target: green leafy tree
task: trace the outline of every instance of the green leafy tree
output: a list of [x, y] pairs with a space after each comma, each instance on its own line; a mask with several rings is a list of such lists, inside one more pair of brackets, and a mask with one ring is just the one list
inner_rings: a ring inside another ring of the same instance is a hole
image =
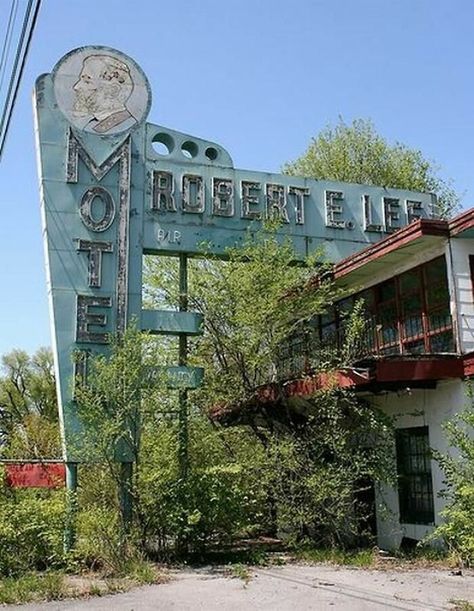
[[60, 455], [58, 415], [53, 359], [51, 351], [41, 347], [32, 357], [22, 350], [14, 350], [2, 357], [2, 374], [0, 378], [0, 441], [3, 455], [18, 458], [56, 457]]
[[437, 195], [440, 215], [448, 218], [458, 208], [459, 198], [453, 189], [450, 182], [440, 177], [438, 166], [424, 156], [420, 150], [413, 149], [399, 142], [392, 144], [379, 134], [370, 120], [357, 119], [348, 125], [341, 118], [335, 127], [329, 126], [322, 130], [311, 142], [305, 153], [296, 160], [285, 165], [282, 171], [292, 175], [300, 175], [318, 179], [377, 185], [433, 193]]
[[[241, 247], [228, 249], [226, 262], [209, 257], [191, 262], [189, 306], [193, 310], [203, 314], [205, 334], [193, 344], [192, 361], [206, 366], [206, 383], [200, 394], [209, 404], [230, 401], [242, 401], [252, 396], [257, 386], [277, 380], [279, 352], [282, 342], [316, 314], [323, 312], [341, 294], [330, 281], [322, 281], [316, 290], [309, 284], [316, 271], [322, 272], [328, 268], [319, 252], [308, 258], [302, 266], [294, 264], [297, 258], [290, 241], [280, 240], [272, 229], [250, 235]], [[153, 258], [147, 261], [148, 300], [156, 307], [177, 304], [177, 267]]]
[[288, 427], [287, 431], [267, 435], [269, 465], [264, 475], [270, 480], [276, 502], [278, 530], [298, 542], [307, 541], [325, 547], [348, 547], [373, 541], [370, 526], [373, 509], [369, 501], [373, 481], [395, 482], [395, 472], [392, 448], [392, 424], [386, 416], [348, 390], [334, 388], [320, 391], [305, 399], [307, 414], [306, 420]]
[[[76, 554], [81, 557], [112, 572], [124, 572], [137, 555], [137, 530], [140, 525], [140, 492], [137, 482], [140, 460], [141, 430], [147, 417], [148, 395], [151, 390], [146, 388], [150, 366], [155, 363], [155, 356], [146, 347], [143, 334], [132, 325], [123, 335], [112, 336], [108, 355], [97, 355], [89, 360], [87, 378], [76, 390], [76, 401], [78, 416], [82, 424], [82, 429], [71, 442], [82, 463], [79, 472], [80, 489], [78, 495], [79, 512], [77, 522], [78, 538]], [[130, 523], [128, 498], [135, 510], [135, 520]], [[130, 474], [125, 472], [124, 463], [133, 463], [134, 467]]]
[[[122, 571], [142, 550], [151, 549], [162, 557], [174, 552], [174, 544], [185, 536], [191, 552], [202, 551], [210, 543], [229, 542], [235, 534], [257, 521], [260, 486], [257, 474], [245, 468], [255, 456], [255, 439], [251, 435], [235, 431], [218, 431], [199, 410], [192, 408], [189, 417], [189, 464], [186, 481], [182, 482], [178, 457], [177, 396], [167, 387], [166, 378], [159, 375], [149, 376], [151, 370], [159, 371], [163, 364], [162, 349], [155, 341], [131, 327], [120, 337], [112, 338], [110, 354], [92, 359], [87, 382], [77, 393], [78, 414], [85, 425], [85, 432], [77, 440], [78, 447], [87, 463], [80, 468], [79, 512], [77, 520], [78, 540], [76, 553], [79, 557], [113, 572]], [[127, 530], [121, 518], [121, 470], [117, 459], [124, 451], [134, 463], [134, 472], [129, 491], [133, 499], [133, 522]]]
[[449, 454], [444, 455], [438, 452], [434, 452], [434, 456], [438, 461], [444, 473], [446, 488], [442, 493], [447, 501], [447, 506], [441, 513], [444, 521], [428, 539], [431, 540], [442, 539], [450, 551], [454, 553], [461, 564], [468, 566], [474, 566], [474, 423], [474, 395], [473, 386], [468, 387], [468, 400], [462, 412], [443, 425], [449, 443], [453, 449]]
[[[279, 241], [273, 230], [250, 236], [241, 248], [229, 249], [226, 262], [208, 258], [191, 262], [190, 308], [204, 314], [204, 335], [194, 342], [191, 360], [205, 366], [205, 385], [193, 394], [193, 403], [201, 414], [223, 421], [222, 414], [232, 414], [227, 423], [246, 425], [228, 429], [208, 429], [207, 442], [200, 427], [194, 450], [203, 457], [197, 480], [206, 490], [204, 472], [225, 472], [240, 491], [245, 491], [253, 510], [234, 522], [255, 532], [286, 532], [292, 539], [311, 538], [321, 544], [348, 544], [356, 541], [363, 513], [356, 497], [376, 478], [386, 481], [394, 474], [389, 442], [390, 425], [380, 412], [361, 402], [351, 393], [334, 390], [291, 402], [282, 400], [278, 390], [283, 382], [279, 366], [281, 343], [292, 340], [312, 317], [330, 307], [341, 294], [330, 281], [311, 282], [317, 269], [324, 272], [325, 262], [317, 255], [300, 266], [294, 264], [295, 256], [290, 243]], [[177, 303], [177, 266], [150, 259], [147, 263], [148, 301], [156, 307], [168, 307]], [[211, 524], [206, 518], [214, 513], [198, 502], [190, 513], [209, 540], [217, 522]], [[339, 355], [326, 354], [315, 370], [338, 366], [351, 356], [351, 347], [347, 344]], [[358, 341], [360, 330], [356, 315], [353, 327], [348, 333], [349, 343]], [[274, 400], [266, 401], [259, 394], [269, 385], [277, 391]], [[223, 450], [218, 459], [211, 451], [211, 438]], [[259, 482], [257, 495], [252, 477]], [[228, 481], [222, 474], [221, 483]]]

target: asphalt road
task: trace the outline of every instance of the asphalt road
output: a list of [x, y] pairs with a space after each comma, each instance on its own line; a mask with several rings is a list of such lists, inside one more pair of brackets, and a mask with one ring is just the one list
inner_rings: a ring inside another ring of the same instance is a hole
[[[474, 601], [474, 572], [462, 576], [452, 575], [449, 570], [368, 570], [323, 566], [287, 565], [285, 566], [250, 570], [251, 578], [247, 585], [243, 580], [226, 576], [222, 569], [210, 568], [180, 570], [173, 573], [169, 583], [144, 587], [122, 594], [98, 598], [25, 605], [21, 607], [21, 611], [85, 610], [142, 611], [149, 610], [222, 611], [265, 610], [279, 611], [322, 610], [361, 611], [423, 611], [453, 609], [452, 600]], [[6, 609], [20, 609], [10, 605]]]

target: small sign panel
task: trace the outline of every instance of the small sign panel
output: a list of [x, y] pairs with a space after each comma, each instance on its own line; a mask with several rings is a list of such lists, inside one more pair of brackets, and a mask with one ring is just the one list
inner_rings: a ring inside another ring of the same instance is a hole
[[8, 486], [14, 488], [56, 488], [65, 486], [65, 467], [64, 463], [7, 463], [5, 467], [6, 474], [5, 479]]

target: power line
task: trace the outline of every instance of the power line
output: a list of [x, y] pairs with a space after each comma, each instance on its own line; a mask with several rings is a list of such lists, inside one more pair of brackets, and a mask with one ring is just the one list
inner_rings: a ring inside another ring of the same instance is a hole
[[6, 141], [14, 108], [16, 101], [32, 38], [39, 12], [41, 0], [29, 0], [28, 3], [16, 52], [11, 75], [6, 99], [0, 123], [0, 161], [2, 156]]
[[11, 6], [6, 33], [1, 55], [0, 64], [0, 92], [3, 85], [4, 78], [6, 70], [6, 66], [9, 54], [11, 39], [13, 33], [14, 25], [16, 19], [16, 15], [18, 7], [18, 0], [12, 0]]

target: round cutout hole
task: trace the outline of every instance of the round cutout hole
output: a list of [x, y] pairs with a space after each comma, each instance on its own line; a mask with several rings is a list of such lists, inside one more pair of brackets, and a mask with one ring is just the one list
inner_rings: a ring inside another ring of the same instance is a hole
[[216, 148], [212, 147], [208, 147], [205, 152], [205, 156], [211, 161], [215, 161], [216, 160], [218, 156], [218, 152]]
[[169, 134], [165, 133], [158, 133], [153, 137], [152, 142], [152, 146], [154, 151], [158, 154], [162, 156], [168, 155], [173, 151], [175, 144], [173, 138]]
[[183, 156], [189, 159], [195, 158], [197, 156], [198, 152], [198, 147], [196, 143], [191, 141], [187, 141], [182, 144], [181, 149]]

